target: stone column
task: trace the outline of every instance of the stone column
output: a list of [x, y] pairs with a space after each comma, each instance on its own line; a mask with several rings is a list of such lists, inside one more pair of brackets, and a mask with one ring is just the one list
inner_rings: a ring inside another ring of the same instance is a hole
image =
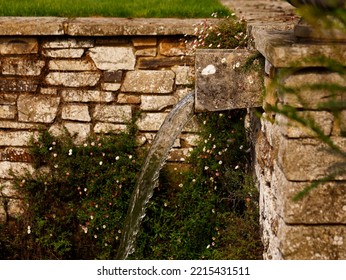
[[[346, 149], [345, 127], [346, 123], [344, 105], [346, 93], [346, 76], [335, 69], [327, 66], [331, 59], [338, 61], [331, 64], [341, 67], [346, 65], [346, 45], [342, 43], [303, 43], [296, 40], [291, 31], [269, 31], [261, 27], [253, 27], [252, 32], [256, 49], [260, 51], [266, 60], [266, 94], [263, 105], [264, 111], [261, 121], [261, 130], [256, 139], [256, 174], [259, 182], [260, 196], [260, 213], [263, 241], [265, 249], [264, 259], [346, 259], [346, 157], [344, 153]], [[301, 191], [311, 189], [301, 199], [294, 200]], [[331, 149], [334, 144], [339, 151]]]

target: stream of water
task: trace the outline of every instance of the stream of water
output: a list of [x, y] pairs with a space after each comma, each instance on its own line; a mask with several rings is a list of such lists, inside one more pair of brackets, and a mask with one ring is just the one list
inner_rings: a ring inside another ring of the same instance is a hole
[[117, 255], [117, 259], [121, 259], [125, 260], [129, 255], [133, 253], [136, 239], [142, 221], [145, 215], [146, 210], [146, 206], [153, 194], [155, 188], [158, 184], [158, 179], [160, 171], [164, 164], [168, 156], [168, 154], [176, 138], [178, 137], [186, 123], [191, 119], [194, 113], [194, 92], [192, 92], [178, 102], [165, 119], [153, 142], [143, 165], [134, 190], [132, 194], [123, 229], [123, 233]]

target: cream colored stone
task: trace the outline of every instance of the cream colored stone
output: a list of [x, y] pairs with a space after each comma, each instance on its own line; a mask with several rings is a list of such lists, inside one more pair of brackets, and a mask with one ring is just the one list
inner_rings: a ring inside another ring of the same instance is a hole
[[62, 90], [61, 95], [62, 93], [62, 98], [67, 102], [109, 102], [114, 101], [114, 96], [112, 92], [105, 91], [91, 90], [78, 90], [80, 89], [73, 90], [69, 89], [67, 90]]
[[163, 109], [173, 105], [176, 104], [177, 100], [176, 97], [172, 96], [157, 96], [147, 95], [143, 95], [141, 98], [141, 102], [140, 109], [144, 111], [160, 111]]
[[64, 59], [62, 60], [50, 60], [48, 66], [50, 70], [63, 71], [88, 71], [97, 70], [96, 66], [90, 61], [86, 60], [80, 60]]
[[47, 75], [45, 80], [48, 85], [60, 86], [73, 87], [78, 87], [95, 86], [99, 80], [100, 78], [100, 74], [96, 72], [52, 72]]
[[94, 119], [102, 122], [125, 123], [131, 121], [132, 117], [132, 109], [130, 105], [96, 105], [95, 108], [93, 116]]
[[62, 119], [69, 120], [82, 121], [87, 122], [91, 121], [91, 118], [89, 114], [89, 109], [87, 105], [76, 105], [68, 104], [70, 105], [65, 105], [62, 110]]

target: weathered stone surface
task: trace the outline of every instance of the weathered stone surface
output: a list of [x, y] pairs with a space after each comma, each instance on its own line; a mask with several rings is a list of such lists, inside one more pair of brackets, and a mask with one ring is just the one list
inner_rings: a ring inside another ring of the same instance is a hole
[[3, 162], [0, 162], [0, 179], [13, 179], [13, 176], [10, 174], [14, 174], [17, 176], [22, 176], [26, 173], [28, 172], [32, 174], [34, 171], [34, 169], [31, 164], [27, 163], [17, 162], [1, 161]]
[[271, 186], [274, 190], [276, 197], [277, 204], [281, 207], [277, 210], [283, 218], [286, 224], [346, 224], [346, 186], [345, 182], [330, 182], [322, 183], [312, 190], [305, 196], [301, 199], [297, 201], [293, 201], [293, 197], [306, 188], [310, 186], [310, 182], [292, 182], [287, 180], [280, 168], [276, 165], [274, 165], [274, 170], [271, 182]]
[[109, 123], [97, 122], [94, 128], [94, 132], [97, 133], [115, 133], [126, 132], [127, 130], [127, 126], [123, 124], [119, 124]]
[[2, 68], [1, 73], [5, 75], [31, 76], [36, 76], [40, 75], [43, 67], [45, 66], [45, 62], [41, 60], [35, 60], [19, 58], [6, 58], [2, 59]]
[[138, 56], [151, 57], [155, 57], [157, 54], [157, 49], [155, 48], [146, 48], [142, 49], [136, 50], [135, 55]]
[[111, 71], [122, 70], [133, 70], [136, 62], [136, 59], [132, 47], [96, 47], [90, 49], [89, 55], [96, 65], [98, 69]]
[[47, 57], [58, 58], [80, 58], [82, 57], [84, 53], [84, 49], [44, 49], [42, 53], [43, 53], [43, 55]]
[[132, 117], [132, 109], [130, 105], [96, 105], [95, 108], [93, 116], [95, 120], [97, 120], [103, 122], [126, 123], [130, 121]]
[[295, 91], [295, 93], [279, 91], [279, 99], [283, 104], [292, 106], [297, 108], [314, 109], [319, 109], [327, 103], [333, 101], [340, 102], [344, 99], [346, 95], [344, 91], [336, 91], [334, 97], [329, 89], [317, 89], [316, 86], [320, 85], [329, 86], [335, 86], [346, 87], [346, 77], [339, 74], [322, 71], [315, 71], [313, 72], [306, 72], [298, 73], [289, 76], [282, 81], [282, 84], [290, 89]]
[[[291, 181], [311, 181], [323, 178], [336, 172], [341, 173], [335, 178], [338, 180], [345, 180], [346, 176], [343, 167], [344, 158], [336, 153], [329, 150], [327, 145], [316, 139], [311, 139], [307, 138], [303, 139], [289, 139], [282, 137], [279, 146], [279, 153], [278, 155], [279, 165], [283, 171], [287, 179]], [[346, 150], [346, 139], [341, 137], [331, 137], [331, 140], [344, 151]]]
[[143, 113], [139, 119], [137, 120], [136, 125], [137, 125], [139, 130], [144, 131], [158, 131], [160, 128], [168, 113]]
[[133, 95], [129, 94], [119, 93], [118, 95], [117, 102], [121, 104], [127, 104], [125, 103], [132, 104], [140, 104], [141, 102], [141, 96], [139, 95]]
[[14, 119], [16, 116], [16, 107], [12, 105], [0, 105], [0, 118], [3, 119]]
[[336, 259], [342, 260], [346, 259], [346, 227], [342, 225], [327, 226], [323, 225], [319, 226], [305, 226], [303, 225], [299, 226], [281, 225], [279, 228], [278, 236], [281, 241], [280, 250], [282, 254], [282, 258], [288, 260], [338, 260]]
[[120, 83], [122, 81], [123, 71], [105, 71], [103, 74], [103, 81], [105, 82], [116, 83]]
[[194, 73], [194, 69], [193, 67], [185, 66], [177, 66], [172, 68], [172, 69], [176, 74], [176, 84], [179, 85], [188, 85], [192, 84], [194, 80], [194, 76], [193, 71]]
[[65, 105], [62, 110], [62, 119], [69, 120], [82, 121], [87, 122], [91, 121], [91, 118], [89, 114], [89, 109], [87, 105], [76, 105], [68, 104], [70, 105]]
[[[64, 126], [69, 133], [74, 139], [74, 143], [78, 145], [79, 145], [86, 141], [90, 134], [91, 130], [90, 124], [86, 123], [66, 122], [65, 121]], [[57, 131], [58, 135], [59, 133], [59, 128]]]
[[63, 99], [67, 102], [110, 102], [114, 100], [114, 96], [113, 93], [109, 92], [93, 90], [79, 90], [75, 89], [77, 90], [63, 90], [61, 93]]
[[60, 97], [44, 95], [38, 95], [38, 96], [30, 94], [24, 94], [19, 96], [18, 101], [18, 121], [28, 122], [49, 123], [53, 122], [57, 114], [60, 101]]
[[[311, 137], [317, 136], [315, 132], [309, 127], [305, 126], [298, 122], [288, 118], [285, 116], [280, 114], [276, 114], [276, 120], [280, 128], [280, 131], [285, 135], [290, 138]], [[334, 117], [331, 113], [324, 111], [300, 111], [302, 112], [297, 112], [297, 116], [305, 120], [311, 120], [311, 124], [312, 123], [326, 135], [329, 137], [332, 131]]]
[[38, 44], [36, 39], [32, 38], [16, 37], [18, 38], [0, 38], [0, 55], [17, 54], [34, 54], [38, 53]]
[[40, 89], [40, 93], [44, 95], [57, 95], [58, 93], [58, 92], [57, 88], [45, 88], [41, 87]]
[[152, 71], [148, 70], [140, 70], [134, 71], [127, 72], [121, 89], [124, 92], [152, 93], [169, 93], [173, 91], [174, 80], [175, 76], [174, 72], [170, 70], [157, 71], [153, 70]]
[[0, 93], [0, 104], [5, 105], [15, 105], [16, 103], [17, 98], [17, 94], [14, 94]]
[[201, 136], [198, 134], [183, 134], [179, 137], [181, 138], [182, 146], [185, 147], [194, 147], [198, 145], [198, 144], [201, 140]]
[[60, 48], [64, 49], [75, 48], [90, 48], [94, 46], [94, 40], [90, 39], [80, 39], [71, 38], [67, 39], [61, 39], [49, 40], [45, 41], [42, 45], [43, 48], [54, 48], [58, 49]]
[[5, 129], [24, 129], [31, 130], [35, 129], [36, 130], [43, 129], [46, 127], [42, 124], [36, 123], [35, 124], [29, 123], [22, 123], [12, 120], [4, 120], [0, 121], [0, 128]]
[[193, 66], [195, 62], [195, 61], [194, 57], [190, 56], [183, 56], [181, 57], [140, 57], [138, 60], [137, 65], [139, 69], [158, 69], [166, 67], [172, 67], [178, 65], [180, 65], [185, 66], [183, 65]]
[[34, 132], [26, 131], [12, 131], [0, 130], [0, 146], [11, 146], [15, 147], [22, 146], [29, 146], [31, 139], [35, 138], [35, 134]]
[[38, 83], [38, 81], [32, 79], [20, 78], [0, 78], [0, 91], [3, 92], [32, 92], [36, 91]]
[[102, 83], [101, 85], [101, 89], [105, 91], [118, 91], [120, 89], [121, 85], [121, 83]]
[[143, 95], [141, 98], [141, 102], [140, 109], [144, 111], [159, 111], [165, 108], [173, 105], [177, 103], [177, 101], [176, 97], [172, 96], [157, 96]]
[[8, 148], [0, 149], [0, 161], [22, 162], [31, 162], [31, 156], [28, 148], [6, 147]]
[[195, 104], [196, 111], [215, 111], [242, 108], [259, 107], [261, 104], [260, 100], [263, 90], [263, 85], [261, 77], [262, 73], [259, 70], [260, 64], [257, 58], [253, 61], [251, 67], [246, 66], [249, 60], [254, 58], [257, 52], [245, 50], [201, 50], [196, 53], [196, 106]]
[[17, 36], [21, 35], [25, 36], [30, 35], [64, 35], [64, 26], [68, 19], [61, 17], [0, 17], [0, 35], [12, 35]]
[[99, 74], [101, 73], [93, 72], [51, 72], [46, 76], [45, 80], [48, 85], [60, 86], [73, 87], [78, 87], [95, 86], [99, 80], [101, 75]]
[[159, 51], [161, 55], [168, 56], [182, 56], [186, 54], [186, 48], [185, 44], [183, 40], [179, 41], [178, 42], [176, 38], [174, 39], [164, 39], [160, 42], [159, 47]]
[[343, 42], [337, 43], [322, 44], [319, 42], [299, 42], [294, 35], [293, 30], [288, 31], [267, 30], [260, 26], [253, 26], [251, 33], [254, 39], [256, 49], [276, 68], [287, 67], [320, 67], [327, 66], [328, 60], [318, 59], [323, 57], [337, 61], [346, 66], [346, 46]]
[[61, 60], [50, 60], [48, 66], [50, 70], [63, 71], [88, 71], [97, 70], [97, 69], [93, 62], [92, 62], [88, 60], [80, 60], [65, 59]]

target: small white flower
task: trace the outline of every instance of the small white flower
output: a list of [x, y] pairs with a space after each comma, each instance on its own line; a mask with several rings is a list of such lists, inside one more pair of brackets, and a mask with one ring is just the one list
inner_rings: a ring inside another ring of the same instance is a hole
[[96, 233], [94, 236], [95, 240], [97, 237]]
[[86, 147], [89, 145], [86, 143], [85, 142], [83, 146]]
[[87, 188], [84, 188], [84, 191], [87, 192]]
[[57, 153], [55, 153], [54, 152], [53, 157], [57, 157]]
[[239, 165], [238, 164], [235, 168], [235, 170], [239, 169]]
[[91, 142], [91, 146], [95, 146], [95, 142]]
[[90, 219], [93, 220], [94, 218], [94, 216], [92, 215], [90, 215]]
[[71, 156], [73, 152], [72, 148], [71, 150], [70, 148], [68, 154], [69, 155]]
[[132, 159], [133, 156], [131, 155], [129, 155], [129, 159]]
[[103, 165], [103, 161], [100, 161], [99, 164], [100, 166]]
[[204, 170], [208, 170], [209, 168], [210, 167], [206, 166], [205, 165]]
[[103, 225], [103, 229], [107, 228], [106, 227], [106, 225]]
[[221, 159], [219, 162], [219, 165], [223, 165], [221, 164], [223, 163]]
[[118, 156], [117, 155], [115, 159], [118, 160], [119, 160], [120, 157]]

